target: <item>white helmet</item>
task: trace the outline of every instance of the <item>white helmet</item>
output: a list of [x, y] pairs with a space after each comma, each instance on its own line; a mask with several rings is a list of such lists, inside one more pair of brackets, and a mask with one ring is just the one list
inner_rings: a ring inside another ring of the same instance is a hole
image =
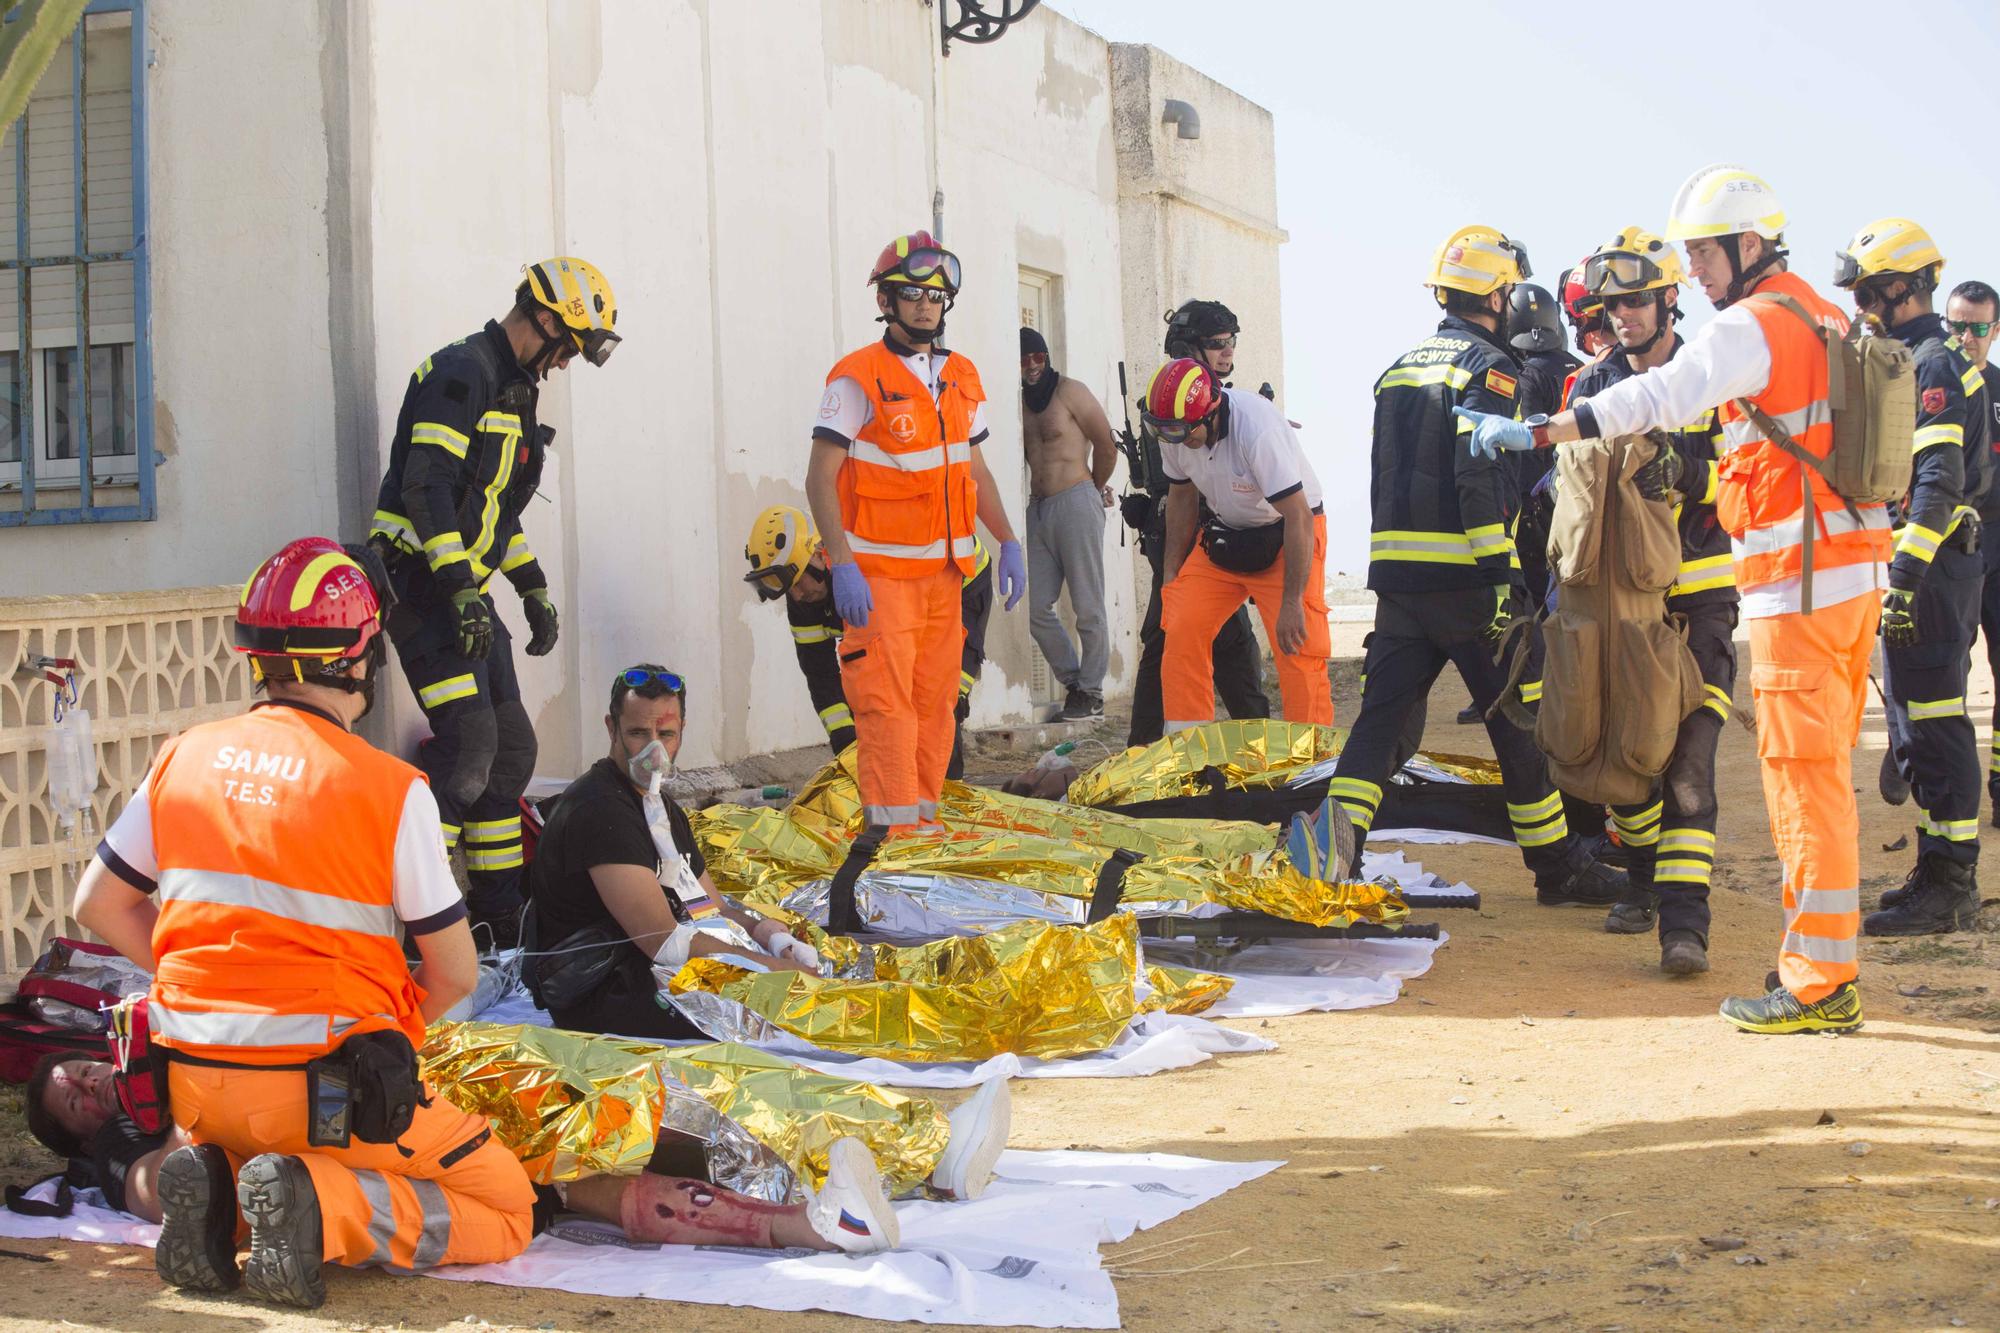
[[1669, 242], [1753, 232], [1766, 240], [1778, 240], [1786, 224], [1787, 216], [1768, 182], [1737, 164], [1715, 164], [1697, 171], [1684, 182], [1674, 198], [1664, 235]]

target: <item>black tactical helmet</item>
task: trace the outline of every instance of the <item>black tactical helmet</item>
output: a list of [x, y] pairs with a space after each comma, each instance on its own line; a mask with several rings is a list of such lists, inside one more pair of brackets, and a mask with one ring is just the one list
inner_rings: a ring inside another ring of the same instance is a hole
[[1541, 286], [1530, 283], [1514, 285], [1510, 298], [1509, 343], [1517, 351], [1525, 353], [1559, 351], [1565, 346], [1560, 310], [1552, 294]]
[[1200, 349], [1196, 340], [1241, 332], [1237, 319], [1228, 307], [1217, 301], [1190, 300], [1164, 316], [1168, 326], [1164, 349], [1169, 358], [1200, 358]]

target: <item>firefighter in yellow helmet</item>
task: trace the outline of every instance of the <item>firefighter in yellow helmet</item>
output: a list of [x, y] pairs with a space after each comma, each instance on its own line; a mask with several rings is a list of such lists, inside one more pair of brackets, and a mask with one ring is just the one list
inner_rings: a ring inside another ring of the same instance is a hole
[[495, 574], [504, 575], [520, 596], [531, 633], [526, 652], [543, 656], [557, 643], [558, 618], [544, 575], [521, 526], [522, 513], [538, 484], [553, 431], [536, 420], [539, 385], [577, 356], [602, 367], [618, 345], [616, 300], [602, 272], [580, 258], [559, 257], [528, 265], [505, 316], [426, 358], [414, 371], [406, 388], [371, 526], [370, 542], [381, 550], [400, 604], [389, 630], [399, 658], [433, 733], [417, 759], [437, 796], [448, 843], [465, 845], [473, 928], [488, 946], [511, 947], [517, 934], [524, 860], [518, 801], [533, 773], [537, 742], [521, 701], [509, 638], [487, 592]]
[[1912, 478], [1883, 600], [1883, 682], [1891, 754], [1902, 784], [1916, 796], [1918, 856], [1903, 886], [1882, 896], [1882, 908], [1863, 920], [1868, 935], [1921, 935], [1970, 929], [1981, 902], [1976, 882], [1982, 776], [1975, 730], [1965, 706], [1970, 652], [1980, 626], [1984, 578], [1977, 513], [1970, 502], [1984, 490], [1990, 461], [1984, 379], [1932, 308], [1944, 258], [1928, 232], [1909, 219], [1890, 217], [1868, 223], [1836, 257], [1835, 283], [1852, 294], [1856, 310], [1912, 349], [1918, 397]]
[[[833, 601], [831, 580], [824, 548], [810, 517], [796, 506], [774, 505], [761, 512], [753, 523], [744, 551], [750, 567], [744, 578], [766, 602], [783, 596], [799, 666], [832, 751], [837, 755], [855, 741], [854, 719], [842, 685], [838, 648], [846, 627]], [[961, 610], [965, 630], [956, 713], [958, 728], [946, 777], [955, 780], [963, 775], [962, 729], [969, 712], [969, 696], [983, 665], [983, 644], [994, 595], [990, 554], [981, 542], [973, 572], [962, 580]]]
[[[1492, 227], [1468, 225], [1438, 247], [1426, 282], [1444, 315], [1436, 330], [1390, 366], [1376, 382], [1372, 454], [1372, 529], [1368, 586], [1377, 596], [1374, 628], [1366, 646], [1364, 697], [1329, 788], [1363, 834], [1374, 821], [1407, 723], [1446, 664], [1455, 666], [1485, 721], [1501, 770], [1512, 829], [1543, 905], [1609, 906], [1620, 896], [1625, 877], [1595, 859], [1588, 843], [1569, 829], [1562, 800], [1531, 737], [1496, 706], [1509, 674], [1495, 658], [1507, 620], [1528, 610], [1512, 533], [1520, 497], [1503, 466], [1466, 450], [1453, 408], [1465, 406], [1511, 418], [1517, 413], [1520, 368], [1507, 334], [1511, 290], [1532, 275], [1523, 246]], [[1540, 697], [1519, 685], [1524, 705]]]

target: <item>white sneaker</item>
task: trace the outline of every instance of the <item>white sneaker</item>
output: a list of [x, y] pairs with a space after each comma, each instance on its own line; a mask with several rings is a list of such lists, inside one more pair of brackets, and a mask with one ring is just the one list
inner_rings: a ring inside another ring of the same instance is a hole
[[830, 1145], [828, 1178], [818, 1191], [807, 1189], [807, 1217], [817, 1234], [840, 1250], [850, 1253], [872, 1253], [896, 1248], [900, 1242], [900, 1228], [873, 1155], [860, 1139], [842, 1136]]
[[948, 1143], [931, 1177], [931, 1184], [946, 1196], [959, 1200], [977, 1200], [991, 1182], [995, 1161], [1008, 1142], [1011, 1120], [1011, 1093], [1008, 1079], [998, 1078], [983, 1084], [977, 1092], [950, 1113]]

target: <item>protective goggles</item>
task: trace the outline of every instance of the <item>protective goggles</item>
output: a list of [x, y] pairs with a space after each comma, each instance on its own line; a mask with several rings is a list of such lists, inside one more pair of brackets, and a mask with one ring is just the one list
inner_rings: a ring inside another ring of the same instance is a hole
[[609, 359], [616, 346], [621, 340], [620, 336], [608, 329], [595, 328], [587, 330], [570, 330], [582, 355], [593, 366], [602, 367]]
[[619, 673], [618, 680], [630, 689], [640, 689], [655, 681], [674, 694], [686, 695], [686, 684], [683, 678], [674, 672], [643, 667], [630, 667]]
[[1860, 264], [1854, 255], [1846, 251], [1837, 251], [1836, 256], [1833, 285], [1845, 289], [1852, 288], [1863, 276]]
[[938, 288], [909, 285], [899, 285], [894, 287], [894, 294], [900, 299], [913, 302], [924, 301], [939, 306], [950, 299], [950, 293]]
[[1945, 320], [1945, 326], [1956, 335], [1964, 335], [1968, 333], [1975, 337], [1983, 338], [1989, 336], [2000, 321], [1963, 321]]
[[950, 251], [939, 248], [918, 248], [900, 261], [893, 273], [916, 283], [926, 283], [934, 277], [942, 277], [945, 287], [954, 294], [960, 287], [961, 271], [959, 258]]
[[760, 569], [753, 570], [745, 575], [745, 581], [751, 584], [762, 601], [769, 601], [783, 597], [796, 580], [799, 572], [791, 565], [776, 564]]
[[1633, 293], [1664, 285], [1667, 276], [1658, 264], [1642, 255], [1629, 252], [1611, 252], [1592, 255], [1584, 265], [1583, 284], [1587, 291], [1599, 295], [1611, 293]]
[[1211, 417], [1206, 417], [1196, 420], [1176, 420], [1159, 418], [1149, 413], [1142, 413], [1142, 420], [1160, 442], [1175, 444], [1185, 443], [1195, 427], [1207, 424]]

